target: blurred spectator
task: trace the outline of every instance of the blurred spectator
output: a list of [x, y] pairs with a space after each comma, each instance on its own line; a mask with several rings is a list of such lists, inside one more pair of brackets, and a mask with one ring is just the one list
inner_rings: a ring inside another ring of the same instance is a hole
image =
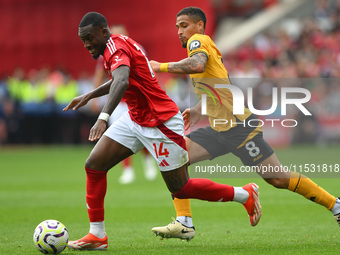
[[62, 82], [57, 85], [55, 93], [54, 98], [56, 105], [56, 129], [58, 130], [57, 137], [57, 141], [61, 143], [79, 143], [79, 136], [78, 127], [79, 123], [77, 117], [79, 112], [74, 111], [70, 111], [64, 112], [63, 110], [72, 99], [78, 95], [79, 95], [78, 90], [78, 85], [76, 81], [72, 79], [70, 75], [64, 72]]
[[37, 143], [48, 142], [44, 139], [48, 139], [48, 131], [46, 130], [49, 126], [45, 126], [44, 118], [45, 114], [50, 114], [53, 110], [51, 105], [44, 105], [45, 101], [47, 98], [47, 77], [45, 74], [43, 69], [39, 70], [36, 70], [33, 69], [29, 71], [27, 81], [25, 78], [20, 84], [20, 95], [19, 100], [20, 110], [22, 114], [21, 131], [22, 137], [25, 143]]
[[16, 109], [14, 101], [13, 101], [8, 98], [7, 98], [2, 102], [2, 107], [0, 111], [0, 120], [2, 124], [1, 130], [0, 133], [0, 144], [3, 143], [15, 144], [16, 143], [22, 142], [21, 138], [19, 135], [20, 122], [20, 118], [17, 110]]
[[321, 29], [325, 31], [329, 31], [333, 29], [333, 26], [331, 18], [332, 18], [331, 11], [328, 0], [318, 0], [316, 3], [316, 8], [314, 14], [316, 22]]
[[[93, 108], [94, 103], [90, 102], [89, 103], [78, 110], [78, 115], [79, 129], [80, 139], [81, 143], [91, 143], [88, 139], [90, 130], [97, 118], [99, 109], [97, 108]], [[93, 77], [88, 74], [88, 73], [84, 71], [80, 75], [78, 80], [77, 81], [78, 90], [78, 94], [81, 95], [91, 91], [93, 88]]]
[[9, 129], [7, 127], [8, 125], [5, 118], [6, 104], [7, 98], [9, 97], [9, 93], [7, 89], [6, 79], [5, 81], [5, 79], [1, 77], [0, 80], [0, 144], [7, 142], [8, 138], [7, 130]]

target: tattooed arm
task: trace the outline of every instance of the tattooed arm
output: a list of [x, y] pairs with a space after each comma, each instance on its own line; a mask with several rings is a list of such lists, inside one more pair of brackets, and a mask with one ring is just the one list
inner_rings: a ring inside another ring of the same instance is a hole
[[[198, 52], [198, 53], [182, 60], [177, 62], [171, 62], [168, 64], [167, 71], [169, 73], [184, 74], [188, 74], [201, 73], [205, 71], [206, 64], [208, 60], [208, 56], [204, 53], [202, 52]], [[150, 63], [155, 72], [161, 72], [161, 71], [160, 67], [161, 63], [152, 60]]]

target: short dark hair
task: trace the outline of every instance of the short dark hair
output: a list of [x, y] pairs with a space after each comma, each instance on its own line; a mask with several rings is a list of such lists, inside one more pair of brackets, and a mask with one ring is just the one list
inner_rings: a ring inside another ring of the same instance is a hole
[[191, 18], [196, 22], [203, 21], [204, 25], [204, 30], [206, 26], [206, 16], [203, 10], [197, 7], [187, 7], [183, 9], [177, 14], [177, 18], [178, 17], [182, 15], [187, 15]]
[[79, 25], [79, 27], [84, 27], [90, 25], [94, 26], [92, 27], [108, 26], [108, 23], [106, 19], [102, 14], [95, 12], [87, 12], [89, 13], [85, 14], [81, 21]]

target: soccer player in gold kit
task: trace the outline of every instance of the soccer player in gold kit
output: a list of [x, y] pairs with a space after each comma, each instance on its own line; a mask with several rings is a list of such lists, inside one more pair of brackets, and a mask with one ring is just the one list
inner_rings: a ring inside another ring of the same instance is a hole
[[[230, 90], [222, 88], [214, 88], [214, 84], [230, 84], [228, 73], [222, 62], [222, 56], [209, 36], [205, 35], [206, 15], [199, 7], [186, 7], [177, 14], [176, 26], [178, 30], [178, 35], [183, 47], [187, 49], [188, 57], [177, 62], [161, 63], [154, 61], [149, 61], [155, 72], [165, 72], [179, 74], [189, 74], [198, 97], [203, 101], [202, 94], [206, 94], [207, 88], [212, 92], [209, 97], [205, 97], [205, 111], [209, 118], [210, 126], [193, 131], [186, 138], [186, 143], [189, 154], [189, 163], [191, 164], [208, 159], [212, 159], [230, 152], [239, 157], [244, 165], [263, 167], [281, 167], [279, 160], [272, 149], [263, 138], [263, 134], [260, 125], [256, 127], [242, 124], [252, 120], [256, 121], [257, 117], [244, 107], [244, 114], [238, 115], [233, 115], [233, 98]], [[287, 189], [300, 195], [325, 207], [332, 212], [340, 226], [340, 200], [330, 194], [307, 177], [284, 169], [280, 172], [264, 173], [259, 170], [259, 175], [268, 183], [277, 188]], [[176, 220], [165, 227], [156, 227], [151, 230], [156, 234], [166, 238], [178, 238], [190, 240], [195, 236], [195, 230], [193, 226], [189, 199], [180, 199], [174, 198], [173, 200], [177, 215]], [[183, 111], [183, 117], [187, 128], [197, 123], [201, 117], [201, 101], [194, 107]], [[228, 120], [228, 125], [216, 125], [216, 119]]]

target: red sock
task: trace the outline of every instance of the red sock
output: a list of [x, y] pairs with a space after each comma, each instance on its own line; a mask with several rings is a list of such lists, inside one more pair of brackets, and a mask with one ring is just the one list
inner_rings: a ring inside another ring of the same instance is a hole
[[209, 201], [214, 202], [218, 201], [223, 202], [232, 201], [234, 197], [234, 190], [233, 186], [222, 184], [216, 183], [208, 179], [190, 179], [190, 177], [185, 186], [179, 191], [173, 195], [178, 198], [182, 199], [187, 198], [192, 198]]
[[148, 150], [144, 147], [142, 150], [144, 154], [145, 155], [149, 155], [150, 154]]
[[104, 199], [106, 194], [107, 186], [107, 172], [93, 170], [85, 167], [87, 175], [87, 179], [86, 192], [87, 190], [86, 199], [87, 205], [90, 222], [99, 222], [104, 220]]
[[124, 168], [131, 166], [131, 158], [129, 157], [125, 159], [122, 161], [122, 163]]

